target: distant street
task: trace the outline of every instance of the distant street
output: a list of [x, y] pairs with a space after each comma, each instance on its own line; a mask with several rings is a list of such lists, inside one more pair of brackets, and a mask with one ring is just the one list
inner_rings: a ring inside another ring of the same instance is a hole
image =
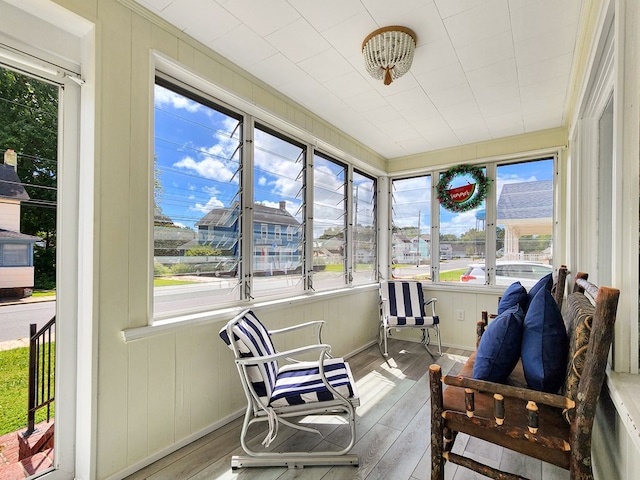
[[45, 301], [13, 305], [0, 305], [0, 342], [29, 337], [29, 323], [36, 323], [39, 328], [48, 322], [55, 314], [56, 301]]
[[[18, 304], [4, 305], [0, 304], [0, 342], [25, 338], [29, 338], [29, 323], [36, 323], [39, 329], [55, 315], [55, 300]], [[194, 285], [164, 288], [161, 290], [168, 295], [160, 297], [155, 306], [156, 312], [173, 311], [180, 309], [187, 309], [209, 305], [213, 306], [219, 301], [219, 297], [202, 295], [201, 290], [211, 289], [215, 285], [219, 288], [230, 288], [234, 283], [230, 280], [211, 279], [210, 283], [204, 284], [199, 288]], [[430, 265], [420, 265], [419, 267], [409, 266], [397, 270], [395, 274], [401, 276], [430, 275]], [[465, 267], [471, 263], [470, 259], [457, 259], [444, 262], [441, 266], [441, 270], [451, 270]], [[269, 290], [277, 289], [277, 282], [282, 282], [282, 288], [287, 286], [286, 280], [274, 278], [270, 283]]]

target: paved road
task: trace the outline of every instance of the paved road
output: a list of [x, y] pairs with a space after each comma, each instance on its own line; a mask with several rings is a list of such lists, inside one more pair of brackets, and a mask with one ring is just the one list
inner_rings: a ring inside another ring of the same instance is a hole
[[39, 328], [48, 322], [55, 314], [56, 301], [42, 301], [19, 304], [0, 304], [0, 342], [2, 342], [29, 337], [29, 323], [36, 323]]

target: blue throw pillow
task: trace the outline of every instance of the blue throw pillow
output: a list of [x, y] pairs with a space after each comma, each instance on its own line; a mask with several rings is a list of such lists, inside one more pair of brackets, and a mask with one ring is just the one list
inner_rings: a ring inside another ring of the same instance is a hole
[[564, 382], [568, 352], [568, 339], [561, 313], [554, 299], [546, 288], [541, 288], [534, 297], [530, 304], [524, 320], [521, 357], [526, 381], [530, 388], [550, 393], [557, 393]]
[[541, 289], [545, 289], [549, 292], [551, 292], [553, 288], [553, 277], [551, 272], [543, 277], [529, 290], [528, 297], [528, 303], [532, 303], [531, 302], [535, 296]]
[[520, 352], [523, 330], [524, 313], [518, 304], [505, 311], [489, 323], [482, 337], [477, 350], [473, 373], [475, 379], [504, 383], [515, 367], [520, 357]]
[[497, 313], [499, 315], [510, 308], [516, 305], [520, 305], [523, 311], [526, 312], [527, 305], [529, 303], [526, 290], [519, 281], [511, 284], [505, 291], [499, 302]]

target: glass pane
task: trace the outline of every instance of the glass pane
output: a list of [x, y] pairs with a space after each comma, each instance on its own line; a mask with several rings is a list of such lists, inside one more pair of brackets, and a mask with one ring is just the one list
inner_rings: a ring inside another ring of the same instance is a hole
[[353, 258], [353, 284], [363, 284], [377, 281], [377, 261], [376, 210], [376, 180], [354, 171], [353, 178], [353, 244], [352, 248]]
[[497, 209], [496, 276], [495, 283], [499, 285], [508, 285], [518, 280], [527, 288], [533, 286], [538, 279], [552, 271], [553, 185], [553, 158], [541, 160], [503, 165], [497, 166]]
[[[485, 284], [484, 265], [486, 236], [485, 229], [485, 215], [486, 199], [477, 208], [464, 212], [449, 211], [440, 204], [440, 282], [462, 282], [466, 284]], [[453, 189], [475, 184], [476, 180], [470, 175], [459, 175], [454, 177], [448, 188]], [[486, 168], [482, 171], [486, 176]]]
[[155, 161], [154, 184], [154, 311], [158, 313], [217, 305], [223, 302], [239, 299], [238, 279], [239, 261], [240, 213], [239, 205], [240, 133], [241, 119], [232, 116], [204, 102], [160, 85], [155, 85]]
[[318, 290], [337, 288], [345, 285], [346, 209], [346, 172], [345, 167], [315, 154], [314, 161], [314, 177], [313, 238], [314, 245], [313, 256], [313, 289]]
[[[305, 160], [305, 148], [259, 128], [255, 129], [254, 199], [253, 248], [253, 282], [252, 297], [261, 297], [302, 291], [304, 285], [302, 268], [304, 233], [303, 185]], [[288, 235], [280, 235], [281, 231], [286, 231]]]
[[2, 266], [29, 266], [29, 244], [4, 244], [2, 250]]
[[431, 221], [430, 215], [431, 203], [431, 175], [406, 179], [392, 180], [392, 274], [394, 278], [430, 279], [430, 253], [431, 239], [430, 235]]

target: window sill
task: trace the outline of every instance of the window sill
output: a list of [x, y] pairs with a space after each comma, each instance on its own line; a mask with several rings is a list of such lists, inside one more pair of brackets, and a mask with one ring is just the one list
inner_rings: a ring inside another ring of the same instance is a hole
[[230, 306], [226, 308], [186, 314], [160, 320], [156, 320], [150, 325], [126, 329], [121, 331], [122, 338], [125, 343], [166, 334], [185, 326], [226, 321], [246, 309], [260, 309], [279, 308], [285, 305], [291, 305], [319, 301], [333, 297], [350, 294], [356, 291], [378, 289], [378, 283], [373, 284], [361, 285], [332, 290], [301, 294], [293, 297], [274, 299]]
[[640, 451], [640, 375], [636, 374], [622, 373], [608, 371], [606, 380], [610, 397], [617, 411], [619, 416], [636, 448]]

